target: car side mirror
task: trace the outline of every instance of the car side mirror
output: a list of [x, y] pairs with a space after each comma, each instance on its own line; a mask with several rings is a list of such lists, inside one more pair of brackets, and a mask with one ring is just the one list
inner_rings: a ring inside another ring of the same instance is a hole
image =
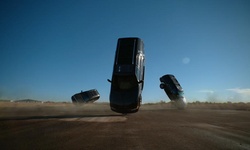
[[112, 81], [109, 79], [106, 80], [111, 83]]
[[139, 84], [144, 82], [145, 81], [141, 80], [137, 83]]

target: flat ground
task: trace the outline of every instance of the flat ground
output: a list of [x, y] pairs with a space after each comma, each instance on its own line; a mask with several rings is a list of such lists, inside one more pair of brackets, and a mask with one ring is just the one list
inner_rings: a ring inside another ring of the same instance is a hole
[[168, 104], [143, 105], [138, 113], [123, 115], [111, 111], [108, 104], [89, 104], [82, 106], [75, 106], [71, 104], [55, 103], [49, 104], [27, 103], [0, 103], [0, 149], [76, 149], [125, 150], [129, 149], [133, 150], [174, 149], [193, 150], [230, 149], [234, 150], [239, 149], [250, 149], [250, 109], [249, 104], [195, 104], [189, 105], [186, 110], [177, 110], [173, 108]]

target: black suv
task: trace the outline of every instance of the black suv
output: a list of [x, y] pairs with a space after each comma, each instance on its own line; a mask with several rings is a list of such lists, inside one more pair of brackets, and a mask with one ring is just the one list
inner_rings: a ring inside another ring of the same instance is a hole
[[170, 100], [175, 102], [175, 106], [180, 109], [184, 109], [187, 105], [186, 98], [184, 97], [184, 93], [183, 89], [177, 80], [174, 75], [168, 74], [163, 76], [160, 79], [161, 85], [160, 83], [160, 88], [163, 89], [168, 96]]
[[88, 103], [92, 103], [100, 98], [100, 96], [97, 90], [95, 89], [91, 89], [93, 90], [83, 91], [79, 92], [81, 93], [74, 94], [71, 98], [73, 103], [76, 104]]
[[112, 80], [107, 80], [111, 82], [110, 99], [110, 106], [113, 111], [120, 113], [133, 113], [138, 111], [142, 100], [142, 96], [141, 96], [144, 84], [144, 76], [145, 70], [144, 61], [145, 63], [144, 46], [143, 41], [139, 38], [119, 38], [118, 41], [115, 56], [114, 64], [113, 69]]

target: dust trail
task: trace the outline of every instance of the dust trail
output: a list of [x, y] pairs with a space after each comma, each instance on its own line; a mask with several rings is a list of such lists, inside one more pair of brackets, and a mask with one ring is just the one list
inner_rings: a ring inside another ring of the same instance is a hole
[[74, 118], [68, 118], [60, 119], [58, 120], [65, 121], [77, 121], [92, 122], [99, 122], [103, 123], [118, 122], [124, 122], [128, 119], [126, 117], [122, 116], [110, 116], [106, 117], [90, 117]]

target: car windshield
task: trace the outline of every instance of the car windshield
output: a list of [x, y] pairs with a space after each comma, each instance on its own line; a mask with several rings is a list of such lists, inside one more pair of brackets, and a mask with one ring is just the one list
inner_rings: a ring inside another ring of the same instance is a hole
[[127, 90], [132, 89], [138, 85], [137, 81], [135, 76], [131, 75], [132, 76], [115, 76], [113, 79], [114, 85], [117, 89], [122, 90]]

